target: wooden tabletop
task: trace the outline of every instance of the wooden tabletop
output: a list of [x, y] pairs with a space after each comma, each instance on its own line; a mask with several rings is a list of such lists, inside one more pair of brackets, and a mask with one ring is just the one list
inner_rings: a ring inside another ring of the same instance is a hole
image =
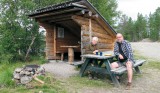
[[[88, 58], [103, 59], [107, 59], [115, 57], [116, 56], [112, 53], [114, 52], [108, 51], [104, 52], [102, 52], [103, 55], [102, 56], [93, 54], [89, 54], [81, 55], [81, 57]], [[110, 54], [112, 56], [105, 56], [106, 54]]]
[[59, 47], [70, 48], [78, 48], [80, 46], [61, 46]]

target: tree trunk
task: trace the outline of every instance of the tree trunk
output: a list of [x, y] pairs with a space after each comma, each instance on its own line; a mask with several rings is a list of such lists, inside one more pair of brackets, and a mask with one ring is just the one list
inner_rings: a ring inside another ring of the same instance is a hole
[[28, 49], [25, 57], [25, 61], [26, 61], [29, 55], [29, 53], [34, 42], [36, 38], [35, 36], [34, 36]]

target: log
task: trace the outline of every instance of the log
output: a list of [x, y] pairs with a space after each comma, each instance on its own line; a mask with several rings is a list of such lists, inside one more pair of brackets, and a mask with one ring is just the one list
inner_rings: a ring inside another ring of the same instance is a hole
[[70, 64], [72, 64], [74, 60], [74, 52], [73, 48], [68, 48], [68, 60]]
[[44, 81], [43, 81], [38, 78], [37, 78], [36, 74], [34, 77], [33, 75], [33, 79], [37, 81], [42, 84], [44, 84]]
[[[107, 27], [109, 26], [104, 26], [105, 23], [101, 20], [100, 19], [96, 19], [96, 20], [98, 23], [99, 24], [107, 31], [108, 31], [109, 35], [110, 35], [114, 38], [116, 38], [116, 36], [114, 32], [110, 30], [112, 29]], [[102, 24], [102, 22], [103, 22], [103, 23]]]
[[33, 37], [28, 49], [25, 57], [25, 61], [26, 61], [29, 55], [29, 53], [34, 42], [36, 38], [36, 36]]
[[85, 25], [89, 26], [89, 20], [90, 19], [79, 16], [74, 16], [76, 15], [72, 16], [72, 19], [78, 23], [80, 25]]
[[112, 40], [113, 38], [107, 34], [102, 34], [98, 32], [92, 32], [93, 36], [97, 36], [96, 37], [105, 39]]

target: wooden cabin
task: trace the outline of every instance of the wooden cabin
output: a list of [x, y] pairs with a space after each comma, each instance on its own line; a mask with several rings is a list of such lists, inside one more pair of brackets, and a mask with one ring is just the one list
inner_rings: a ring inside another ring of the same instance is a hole
[[104, 51], [113, 50], [114, 43], [116, 35], [116, 33], [113, 29], [104, 18], [93, 6], [88, 0], [71, 0], [73, 1], [69, 1], [62, 3], [49, 6], [39, 9], [36, 10], [31, 14], [28, 16], [34, 19], [42, 26], [46, 29], [46, 58], [49, 60], [56, 59], [60, 59], [64, 53], [68, 53], [68, 48], [64, 46], [70, 46], [74, 48], [74, 52], [84, 54], [86, 54], [88, 50], [87, 49], [87, 45], [91, 42], [91, 38], [95, 36], [99, 38], [99, 45], [100, 51]]

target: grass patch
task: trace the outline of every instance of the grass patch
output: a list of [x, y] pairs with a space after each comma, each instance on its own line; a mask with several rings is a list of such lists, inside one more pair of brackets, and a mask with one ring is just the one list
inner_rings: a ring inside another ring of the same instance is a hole
[[96, 87], [94, 88], [100, 88], [104, 87], [107, 88], [105, 87], [110, 88], [112, 87], [111, 82], [111, 80], [110, 82], [108, 78], [101, 80], [103, 79], [93, 80], [89, 80], [88, 77], [87, 77], [73, 76], [75, 77], [71, 77], [67, 80], [71, 85], [72, 83], [71, 87], [73, 84], [76, 89], [78, 88], [89, 87], [94, 87], [92, 88]]
[[146, 57], [139, 55], [139, 54], [136, 50], [135, 52], [135, 59], [143, 59], [147, 61], [145, 64], [145, 65], [142, 66], [142, 68], [146, 68], [159, 69], [160, 71], [160, 61], [155, 59], [150, 59]]

